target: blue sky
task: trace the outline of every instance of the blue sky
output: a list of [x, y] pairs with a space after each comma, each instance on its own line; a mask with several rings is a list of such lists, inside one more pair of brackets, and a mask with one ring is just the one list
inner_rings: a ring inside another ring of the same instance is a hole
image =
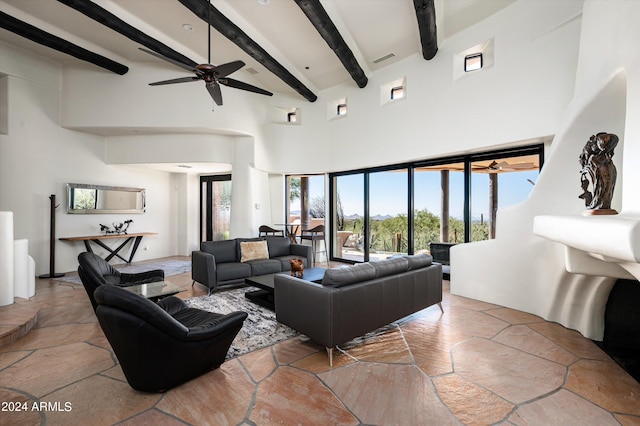
[[[371, 214], [395, 216], [399, 213], [406, 213], [407, 173], [391, 172], [371, 173]], [[535, 182], [539, 171], [526, 171], [499, 174], [498, 208], [519, 203], [527, 197], [533, 187], [527, 178]], [[436, 215], [440, 215], [440, 172], [419, 172], [415, 174], [416, 182], [415, 208], [428, 210]], [[339, 176], [338, 185], [345, 215], [363, 214], [363, 174]], [[487, 218], [489, 206], [488, 200], [489, 186], [489, 178], [487, 173], [474, 173], [472, 179], [472, 217], [477, 218], [482, 214]], [[450, 215], [461, 219], [463, 215], [463, 172], [450, 172]], [[321, 196], [324, 191], [324, 176], [314, 176], [309, 179], [310, 198]], [[290, 208], [294, 211], [299, 210], [299, 201], [295, 200]]]

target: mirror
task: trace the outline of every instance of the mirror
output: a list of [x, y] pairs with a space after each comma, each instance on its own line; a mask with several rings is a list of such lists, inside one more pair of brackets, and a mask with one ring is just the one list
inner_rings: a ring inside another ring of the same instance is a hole
[[120, 213], [124, 214], [143, 213], [145, 210], [145, 189], [139, 188], [117, 187], [94, 185], [69, 183], [67, 186], [67, 213], [78, 214]]

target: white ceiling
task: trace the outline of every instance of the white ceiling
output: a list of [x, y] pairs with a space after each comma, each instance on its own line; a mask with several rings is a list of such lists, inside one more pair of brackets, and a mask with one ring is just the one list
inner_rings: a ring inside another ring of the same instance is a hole
[[[269, 0], [265, 6], [254, 0], [212, 0], [212, 5], [237, 25], [314, 92], [347, 82], [355, 84], [336, 56], [293, 0]], [[421, 51], [416, 17], [412, 0], [321, 0], [322, 4], [367, 74], [374, 70]], [[135, 61], [154, 61], [160, 66], [173, 67], [138, 50], [138, 44], [56, 0], [0, 0], [0, 10], [6, 13], [81, 46], [127, 65]], [[93, 0], [99, 5], [145, 33], [199, 63], [207, 63], [207, 24], [176, 0]], [[449, 37], [511, 4], [516, 0], [436, 0], [437, 20], [439, 37]], [[222, 35], [212, 30], [211, 44], [212, 48], [211, 63], [219, 64], [239, 59], [247, 64], [246, 68], [233, 75], [240, 80], [248, 67], [259, 71], [254, 77], [262, 87], [273, 92], [295, 93], [292, 89]], [[79, 61], [72, 57], [35, 43], [4, 30], [0, 30], [0, 39], [61, 62]], [[376, 65], [373, 61], [391, 53], [396, 56]], [[193, 31], [183, 30], [183, 24], [192, 25]]]
[[[238, 26], [314, 93], [339, 84], [356, 84], [340, 61], [293, 0], [268, 0], [266, 6], [257, 0], [211, 0], [212, 5]], [[323, 6], [367, 75], [380, 68], [421, 51], [416, 15], [412, 0], [320, 0]], [[168, 69], [176, 68], [172, 65], [138, 50], [140, 45], [56, 0], [0, 0], [0, 10], [10, 15], [85, 48], [128, 66], [133, 62], [146, 61]], [[199, 63], [207, 63], [207, 25], [177, 0], [92, 0], [97, 4], [143, 32]], [[435, 0], [439, 43], [445, 38], [465, 29], [512, 4], [516, 0]], [[299, 96], [295, 91], [229, 40], [212, 29], [211, 36], [211, 63], [217, 65], [239, 59], [246, 63], [245, 67], [230, 77], [249, 82], [270, 91]], [[62, 63], [80, 61], [70, 56], [38, 44], [0, 28], [0, 40]], [[376, 64], [374, 60], [390, 54], [395, 56]], [[192, 25], [193, 31], [183, 29], [184, 24]], [[254, 69], [258, 74], [250, 75], [248, 69]]]

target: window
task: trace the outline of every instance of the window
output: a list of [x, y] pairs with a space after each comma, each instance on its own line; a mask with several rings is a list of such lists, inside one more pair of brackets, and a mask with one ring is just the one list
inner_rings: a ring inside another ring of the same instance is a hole
[[337, 107], [337, 115], [339, 116], [343, 116], [347, 114], [347, 105], [345, 104], [338, 104]]
[[543, 144], [532, 146], [417, 162], [330, 174], [332, 258], [353, 262], [372, 261], [403, 253], [430, 253], [433, 247], [445, 247], [454, 244], [495, 238], [496, 210], [520, 202], [528, 197], [543, 160]]
[[391, 89], [390, 98], [392, 100], [400, 99], [404, 98], [404, 87], [402, 86], [396, 86]]
[[477, 53], [469, 55], [465, 56], [464, 64], [464, 68], [465, 72], [469, 72], [479, 70], [483, 67], [483, 53]]

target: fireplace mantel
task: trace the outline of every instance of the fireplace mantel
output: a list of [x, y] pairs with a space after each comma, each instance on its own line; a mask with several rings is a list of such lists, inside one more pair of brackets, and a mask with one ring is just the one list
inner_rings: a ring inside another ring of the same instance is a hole
[[616, 215], [570, 216], [556, 216], [544, 215], [535, 217], [533, 231], [535, 235], [565, 245], [565, 262], [567, 271], [580, 274], [640, 280], [640, 214], [621, 214]]

